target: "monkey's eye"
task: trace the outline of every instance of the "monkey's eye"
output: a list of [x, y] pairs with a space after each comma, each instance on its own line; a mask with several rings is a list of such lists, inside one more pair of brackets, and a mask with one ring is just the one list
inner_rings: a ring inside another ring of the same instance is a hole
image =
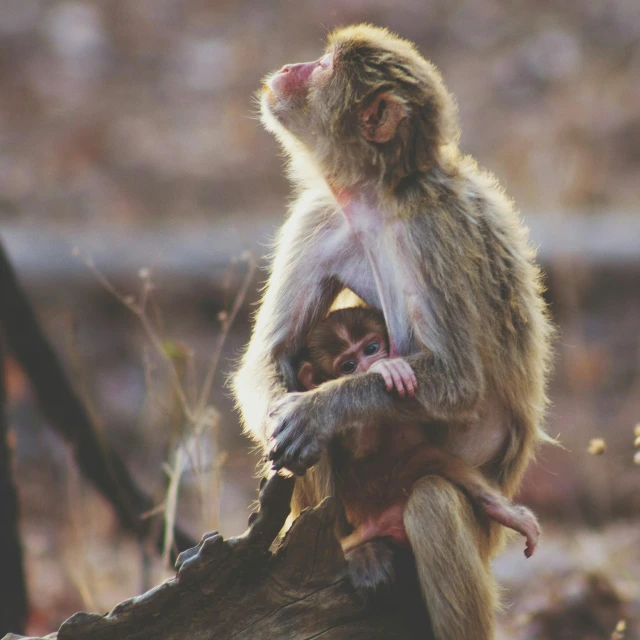
[[312, 74], [318, 72], [322, 72], [330, 68], [331, 64], [332, 58], [331, 54], [327, 54], [321, 59], [317, 62], [315, 68], [313, 69]]
[[357, 366], [357, 363], [353, 360], [348, 360], [341, 365], [340, 369], [341, 373], [345, 374], [349, 374], [354, 372]]
[[319, 61], [320, 67], [321, 65], [324, 69], [330, 66], [332, 56], [330, 55], [332, 54], [327, 54]]
[[365, 347], [364, 352], [365, 355], [368, 356], [374, 355], [379, 349], [379, 344], [377, 343], [371, 343]]

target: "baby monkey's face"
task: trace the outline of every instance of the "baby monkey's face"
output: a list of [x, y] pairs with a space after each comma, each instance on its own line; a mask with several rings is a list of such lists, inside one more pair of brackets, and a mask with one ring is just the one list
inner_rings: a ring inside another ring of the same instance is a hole
[[302, 388], [310, 390], [325, 382], [346, 376], [369, 371], [375, 363], [389, 358], [389, 342], [382, 312], [374, 309], [363, 307], [335, 309], [312, 330], [307, 340], [307, 353], [303, 360], [298, 376]]
[[389, 357], [388, 346], [385, 338], [381, 333], [373, 332], [368, 334], [363, 338], [359, 340], [354, 340], [350, 335], [346, 341], [348, 345], [346, 349], [336, 357], [333, 363], [333, 373], [336, 378], [354, 374], [367, 372], [372, 365], [378, 361]]

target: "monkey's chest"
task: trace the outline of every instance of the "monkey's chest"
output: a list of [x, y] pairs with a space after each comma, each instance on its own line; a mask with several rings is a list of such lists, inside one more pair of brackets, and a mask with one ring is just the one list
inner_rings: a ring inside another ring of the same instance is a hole
[[349, 226], [347, 232], [349, 246], [347, 259], [339, 266], [337, 275], [343, 284], [353, 291], [369, 305], [382, 310], [390, 337], [395, 355], [405, 355], [410, 351], [412, 311], [410, 305], [417, 295], [416, 285], [411, 276], [411, 263], [408, 250], [399, 239], [397, 233], [387, 225], [382, 224], [377, 228], [355, 229]]
[[403, 506], [406, 502], [416, 481], [434, 469], [434, 446], [424, 439], [419, 428], [414, 428], [410, 425], [383, 425], [372, 430], [376, 437], [370, 438], [370, 448], [366, 450], [347, 439], [339, 439], [332, 443], [330, 453], [337, 495], [344, 506], [348, 521], [356, 527], [368, 519], [384, 512], [394, 505]]

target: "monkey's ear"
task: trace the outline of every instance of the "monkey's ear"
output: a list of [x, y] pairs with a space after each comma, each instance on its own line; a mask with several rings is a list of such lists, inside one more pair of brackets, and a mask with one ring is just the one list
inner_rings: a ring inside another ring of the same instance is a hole
[[362, 111], [361, 118], [361, 126], [364, 136], [368, 141], [376, 143], [385, 143], [392, 139], [400, 122], [408, 115], [404, 105], [394, 96], [390, 93], [382, 93], [376, 97], [372, 103]]
[[311, 390], [319, 386], [315, 384], [314, 377], [313, 368], [311, 363], [307, 361], [304, 361], [298, 373], [298, 380], [304, 389]]

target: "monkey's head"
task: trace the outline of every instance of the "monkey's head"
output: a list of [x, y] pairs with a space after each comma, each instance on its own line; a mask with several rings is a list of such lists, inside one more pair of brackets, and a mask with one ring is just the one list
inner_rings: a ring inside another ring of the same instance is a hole
[[419, 54], [414, 45], [382, 29], [367, 25], [359, 25], [338, 30], [330, 35], [325, 53], [317, 61], [287, 65], [267, 78], [260, 97], [264, 126], [276, 135], [286, 149], [298, 161], [303, 151], [329, 182], [338, 189], [378, 180], [394, 186], [406, 177], [426, 171], [444, 161], [457, 147], [458, 132], [456, 107], [436, 68]]
[[311, 389], [326, 381], [358, 373], [365, 373], [374, 362], [389, 357], [387, 332], [382, 313], [374, 309], [362, 307], [356, 307], [336, 310], [331, 313], [312, 330], [306, 342], [308, 359], [303, 362], [298, 375], [299, 382], [306, 389]]

